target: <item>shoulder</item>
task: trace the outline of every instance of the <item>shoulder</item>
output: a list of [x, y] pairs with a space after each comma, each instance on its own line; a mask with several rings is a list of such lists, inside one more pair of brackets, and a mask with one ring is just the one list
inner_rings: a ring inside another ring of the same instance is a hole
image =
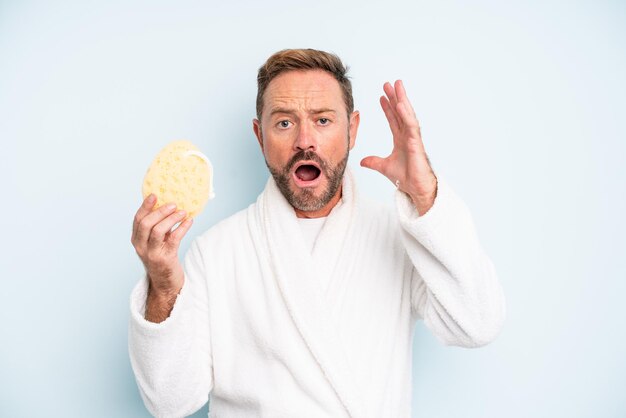
[[214, 246], [217, 241], [222, 246], [227, 245], [243, 238], [249, 234], [245, 233], [248, 229], [248, 211], [255, 205], [253, 204], [246, 208], [241, 210], [223, 219], [215, 224], [197, 237], [195, 239], [200, 247]]
[[189, 251], [192, 256], [201, 259], [207, 271], [213, 275], [217, 272], [231, 271], [241, 264], [242, 260], [246, 262], [254, 251], [254, 247], [250, 231], [247, 212], [250, 208], [245, 208], [218, 222], [202, 233], [194, 238]]
[[397, 247], [401, 239], [401, 228], [394, 207], [390, 204], [377, 201], [367, 197], [363, 197], [359, 199], [356, 221], [355, 225], [357, 229], [354, 232], [369, 242], [387, 246], [393, 243], [392, 247]]
[[358, 209], [359, 217], [362, 222], [383, 226], [381, 227], [390, 227], [398, 220], [392, 205], [380, 202], [368, 197], [363, 196], [359, 198]]

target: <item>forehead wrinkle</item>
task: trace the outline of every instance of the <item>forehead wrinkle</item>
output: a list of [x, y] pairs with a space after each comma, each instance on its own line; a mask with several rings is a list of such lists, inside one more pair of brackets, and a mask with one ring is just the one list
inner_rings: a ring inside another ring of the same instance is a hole
[[343, 113], [341, 106], [344, 106], [344, 98], [340, 86], [332, 76], [322, 72], [315, 71], [302, 73], [290, 72], [280, 75], [269, 84], [265, 94], [265, 103], [269, 111], [269, 115], [276, 113], [272, 111], [281, 108], [292, 111], [290, 113], [308, 114], [321, 109], [329, 109], [338, 114]]
[[270, 115], [277, 113], [292, 113], [303, 112], [309, 114], [315, 114], [325, 112], [330, 112], [337, 113], [337, 111], [331, 103], [326, 99], [319, 100], [319, 98], [313, 97], [307, 97], [303, 96], [299, 97], [289, 96], [278, 96], [271, 98], [273, 103], [270, 104]]

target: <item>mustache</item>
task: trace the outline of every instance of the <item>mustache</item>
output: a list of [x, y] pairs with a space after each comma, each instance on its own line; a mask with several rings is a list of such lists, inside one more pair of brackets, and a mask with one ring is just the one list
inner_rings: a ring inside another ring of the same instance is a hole
[[313, 161], [319, 164], [320, 168], [325, 172], [327, 171], [327, 163], [313, 151], [304, 150], [300, 150], [291, 158], [285, 167], [285, 172], [289, 172], [293, 167], [297, 163], [304, 160]]

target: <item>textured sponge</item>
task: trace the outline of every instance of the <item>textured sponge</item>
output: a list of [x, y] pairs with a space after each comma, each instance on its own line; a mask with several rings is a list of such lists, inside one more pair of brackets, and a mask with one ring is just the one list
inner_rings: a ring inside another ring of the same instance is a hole
[[178, 140], [170, 143], [160, 151], [149, 168], [144, 178], [142, 192], [144, 200], [149, 194], [154, 193], [158, 199], [155, 209], [165, 204], [172, 202], [177, 205], [177, 210], [185, 210], [188, 217], [194, 217], [201, 212], [208, 200], [214, 198], [213, 185], [213, 168], [207, 157], [199, 151], [194, 144], [186, 140]]

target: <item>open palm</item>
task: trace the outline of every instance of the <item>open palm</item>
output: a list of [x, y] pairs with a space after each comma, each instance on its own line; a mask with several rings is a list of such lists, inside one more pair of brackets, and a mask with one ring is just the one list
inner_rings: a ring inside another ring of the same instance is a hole
[[384, 175], [402, 191], [406, 193], [411, 197], [419, 212], [424, 213], [432, 206], [437, 188], [437, 181], [427, 157], [421, 137], [420, 126], [401, 80], [397, 80], [394, 86], [387, 82], [383, 88], [386, 96], [381, 96], [380, 102], [389, 124], [393, 137], [393, 149], [390, 155], [385, 158], [374, 156], [368, 156], [361, 161], [361, 166], [375, 170]]

